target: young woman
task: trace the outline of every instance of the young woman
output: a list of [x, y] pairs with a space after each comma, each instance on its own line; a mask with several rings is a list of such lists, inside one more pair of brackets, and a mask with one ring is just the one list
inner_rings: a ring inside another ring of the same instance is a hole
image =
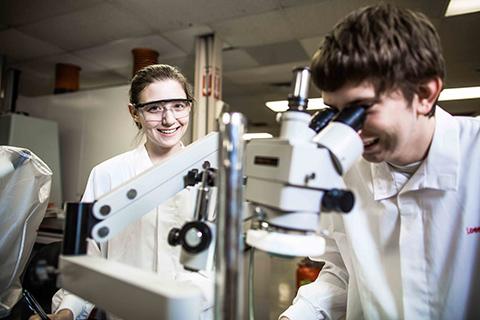
[[[192, 92], [187, 80], [176, 68], [166, 65], [151, 65], [137, 72], [131, 83], [129, 110], [132, 117], [137, 126], [146, 139], [145, 143], [130, 151], [116, 156], [96, 166], [90, 174], [82, 201], [90, 202], [139, 174], [183, 148], [181, 140], [187, 129], [192, 105]], [[101, 253], [94, 244], [89, 247], [89, 254], [102, 255], [106, 258], [146, 270], [155, 272], [167, 279], [189, 282], [197, 285], [203, 291], [203, 310], [201, 318], [212, 318], [213, 296], [213, 279], [205, 273], [194, 273], [185, 271], [179, 262], [179, 247], [170, 247], [166, 241], [170, 228], [182, 226], [184, 222], [192, 217], [194, 200], [189, 190], [184, 190], [131, 225], [101, 248]], [[52, 302], [54, 313], [51, 319], [87, 319], [92, 309], [93, 305], [62, 289], [55, 294]]]

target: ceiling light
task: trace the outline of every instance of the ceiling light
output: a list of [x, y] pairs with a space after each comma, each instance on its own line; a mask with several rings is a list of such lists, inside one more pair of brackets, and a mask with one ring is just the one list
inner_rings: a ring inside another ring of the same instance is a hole
[[[461, 100], [466, 99], [473, 99], [480, 98], [480, 86], [475, 87], [470, 87], [452, 88], [444, 89], [441, 93], [439, 97], [438, 101]], [[275, 112], [283, 112], [288, 110], [288, 100], [280, 100], [278, 101], [270, 101], [266, 102], [266, 106], [270, 109]], [[323, 102], [323, 98], [313, 98], [309, 99], [308, 106], [307, 110], [317, 110], [321, 109], [328, 108]]]
[[271, 134], [267, 133], [246, 133], [243, 135], [243, 139], [246, 140], [256, 139], [265, 138], [272, 138], [273, 136]]
[[480, 86], [476, 86], [478, 87], [470, 87], [454, 88], [444, 89], [441, 93], [438, 100], [441, 101], [455, 100], [472, 99], [480, 98]]
[[[279, 100], [281, 101], [270, 101], [266, 102], [266, 106], [275, 112], [283, 112], [287, 110], [288, 110], [288, 101], [284, 100]], [[322, 98], [313, 98], [308, 100], [308, 105], [307, 110], [317, 110], [326, 108], [329, 107], [325, 105]]]
[[477, 0], [450, 0], [450, 2], [447, 8], [445, 15], [446, 17], [451, 16], [465, 14], [480, 11], [480, 2]]

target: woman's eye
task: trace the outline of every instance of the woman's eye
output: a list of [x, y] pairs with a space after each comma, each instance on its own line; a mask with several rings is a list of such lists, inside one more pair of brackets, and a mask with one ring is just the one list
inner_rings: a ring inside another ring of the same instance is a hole
[[174, 110], [175, 110], [179, 111], [184, 109], [185, 107], [185, 105], [183, 104], [176, 104], [173, 106]]
[[153, 113], [158, 112], [161, 110], [161, 107], [157, 105], [153, 105], [146, 108], [148, 109], [145, 111]]

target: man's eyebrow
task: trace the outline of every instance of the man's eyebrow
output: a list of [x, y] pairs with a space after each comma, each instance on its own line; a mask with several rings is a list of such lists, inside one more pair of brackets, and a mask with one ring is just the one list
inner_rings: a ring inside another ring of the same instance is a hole
[[354, 100], [346, 104], [345, 107], [350, 107], [358, 105], [368, 105], [370, 106], [378, 102], [378, 98], [374, 97], [371, 97], [367, 98], [363, 98]]
[[[357, 105], [371, 105], [378, 102], [378, 98], [374, 97], [369, 97], [367, 98], [362, 98], [356, 99], [352, 101], [347, 102], [343, 107], [344, 108], [351, 107]], [[339, 107], [336, 106], [332, 104], [326, 103], [324, 100], [324, 104], [329, 107], [339, 110]]]

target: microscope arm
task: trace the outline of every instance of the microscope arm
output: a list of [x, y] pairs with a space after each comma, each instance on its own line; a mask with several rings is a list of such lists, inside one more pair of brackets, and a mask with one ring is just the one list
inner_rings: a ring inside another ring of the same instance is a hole
[[131, 223], [141, 217], [185, 188], [185, 176], [187, 172], [193, 169], [201, 170], [205, 161], [209, 162], [211, 167], [217, 167], [218, 157], [218, 133], [211, 133], [205, 137], [193, 143], [164, 161], [125, 183], [101, 197], [94, 203], [92, 212], [95, 218], [101, 221], [93, 227], [91, 237], [97, 242], [101, 243], [107, 241], [120, 232]]

